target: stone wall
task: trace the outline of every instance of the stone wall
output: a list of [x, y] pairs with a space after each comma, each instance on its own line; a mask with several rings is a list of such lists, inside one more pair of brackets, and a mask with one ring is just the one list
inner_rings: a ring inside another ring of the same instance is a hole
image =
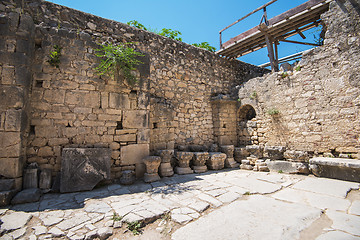
[[[136, 170], [139, 178], [143, 171], [142, 158], [159, 149], [171, 149], [180, 144], [196, 144], [209, 145], [215, 142], [211, 97], [221, 93], [227, 93], [237, 85], [253, 77], [262, 75], [266, 70], [234, 60], [227, 60], [207, 51], [114, 21], [108, 20], [44, 1], [20, 1], [0, 1], [1, 20], [0, 27], [5, 30], [1, 37], [1, 84], [1, 123], [0, 134], [2, 151], [1, 159], [3, 168], [0, 174], [5, 176], [10, 161], [18, 163], [18, 171], [21, 173], [23, 160], [27, 159], [27, 163], [36, 162], [42, 168], [52, 169], [54, 174], [61, 169], [61, 150], [65, 147], [108, 147], [112, 149], [111, 178], [120, 178], [122, 170]], [[144, 63], [137, 68], [139, 83], [132, 87], [106, 77], [96, 75], [94, 68], [99, 64], [99, 60], [94, 54], [97, 44], [106, 42], [120, 43], [132, 42], [133, 47], [145, 55], [140, 60]], [[56, 44], [62, 48], [59, 67], [51, 66], [48, 61], [50, 52]], [[26, 34], [21, 30], [26, 27], [30, 29]]]
[[20, 13], [12, 12], [6, 16], [0, 15], [0, 115], [0, 175], [9, 178], [16, 178], [16, 188], [21, 188], [22, 172], [26, 157], [25, 148], [26, 150], [26, 138], [28, 130], [28, 118], [29, 106], [28, 97], [32, 80], [31, 69], [31, 63], [33, 56], [34, 42], [33, 40], [35, 27], [32, 21], [29, 21], [29, 16], [18, 14]]
[[[359, 152], [360, 148], [360, 66], [359, 62], [360, 50], [360, 26], [359, 15], [348, 4], [349, 13], [343, 12], [334, 1], [330, 6], [330, 10], [323, 15], [323, 20], [327, 29], [324, 45], [306, 52], [298, 68], [291, 72], [283, 72], [268, 74], [263, 77], [255, 78], [242, 85], [239, 91], [239, 95], [242, 105], [250, 105], [256, 110], [257, 128], [257, 133], [264, 136], [258, 136], [258, 144], [271, 146], [282, 145], [293, 150], [303, 150], [318, 153], [323, 153], [346, 156], [350, 154]], [[276, 110], [280, 111], [277, 115]]]

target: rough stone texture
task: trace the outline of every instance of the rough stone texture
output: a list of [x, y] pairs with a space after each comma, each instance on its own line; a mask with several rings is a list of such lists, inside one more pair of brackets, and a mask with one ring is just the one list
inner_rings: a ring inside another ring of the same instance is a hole
[[206, 163], [208, 168], [212, 170], [216, 170], [223, 169], [224, 167], [226, 156], [226, 154], [222, 153], [216, 153], [210, 152], [210, 157]]
[[284, 157], [284, 153], [286, 148], [283, 146], [265, 146], [264, 151], [264, 155], [272, 160], [282, 160]]
[[239, 163], [241, 163], [241, 160], [245, 159], [250, 156], [250, 154], [246, 149], [246, 147], [235, 147], [234, 152], [234, 159]]
[[[203, 239], [206, 235], [206, 239], [240, 239], [244, 238], [255, 239], [263, 239], [265, 231], [268, 239], [297, 239], [299, 236], [299, 232], [308, 226], [321, 215], [321, 211], [317, 209], [309, 207], [305, 208], [300, 208], [295, 205], [275, 200], [262, 196], [250, 196], [249, 200], [245, 202], [239, 201], [233, 203], [209, 214], [208, 215], [177, 230], [172, 236], [173, 240]], [[257, 213], [247, 210], [255, 207], [256, 205]], [[235, 231], [229, 231], [229, 229], [238, 229]], [[288, 212], [297, 213], [289, 215]], [[268, 217], [271, 212], [272, 217]], [[258, 224], [260, 222], [263, 224]]]
[[1, 217], [2, 222], [1, 228], [6, 231], [7, 230], [14, 230], [22, 228], [29, 222], [32, 217], [32, 215], [27, 213], [21, 212], [14, 212]]
[[146, 167], [146, 172], [144, 176], [144, 181], [148, 183], [160, 180], [160, 175], [159, 177], [158, 171], [161, 161], [161, 157], [157, 156], [149, 156], [145, 158], [144, 157], [143, 161]]
[[263, 148], [262, 146], [254, 145], [248, 145], [247, 147], [246, 145], [246, 150], [250, 153], [250, 157], [261, 159], [263, 156]]
[[292, 150], [288, 150], [284, 152], [284, 158], [289, 161], [303, 162], [307, 162], [309, 159], [309, 154], [305, 151], [298, 151]]
[[266, 164], [270, 171], [274, 171], [278, 172], [281, 171], [285, 173], [290, 173], [294, 174], [298, 173], [307, 174], [309, 173], [309, 168], [308, 164], [304, 163], [295, 162], [281, 161], [276, 160], [274, 161], [270, 160], [266, 160]]
[[51, 184], [52, 176], [51, 177], [52, 170], [50, 169], [42, 169], [40, 173], [39, 184], [39, 188], [42, 189], [49, 189], [51, 188]]
[[309, 163], [313, 172], [316, 176], [332, 178], [351, 181], [360, 182], [360, 159], [353, 159], [331, 158], [326, 158], [318, 157], [310, 159]]
[[206, 162], [207, 162], [210, 156], [208, 152], [195, 152], [194, 154], [193, 163], [193, 167], [192, 167], [195, 173], [199, 173], [206, 172], [207, 170]]
[[39, 177], [38, 179], [38, 177], [39, 169], [35, 168], [31, 169], [25, 169], [24, 172], [24, 177], [23, 188], [25, 189], [38, 188]]
[[[345, 3], [348, 13], [342, 11], [335, 1], [331, 1], [329, 11], [320, 16], [326, 28], [324, 45], [310, 50], [303, 54], [302, 59], [298, 66], [297, 70], [287, 72], [288, 77], [283, 77], [283, 72], [269, 74], [262, 77], [252, 79], [240, 86], [238, 95], [242, 105], [250, 105], [256, 110], [258, 125], [257, 132], [263, 134], [257, 138], [260, 145], [279, 146], [286, 146], [288, 150], [316, 152], [320, 153], [333, 152], [349, 154], [357, 154], [359, 150], [359, 141], [360, 127], [359, 118], [360, 90], [358, 82], [360, 71], [358, 61], [358, 56], [360, 51], [359, 16], [349, 1]], [[280, 113], [276, 115], [268, 115], [267, 111], [274, 108]], [[253, 92], [257, 93], [257, 100], [249, 99]]]
[[8, 191], [14, 189], [15, 187], [15, 179], [0, 179], [0, 192], [4, 191]]
[[12, 200], [11, 199], [11, 204], [15, 204], [30, 203], [39, 201], [39, 200], [42, 195], [42, 193], [40, 189], [38, 188], [28, 188], [30, 189], [26, 189], [16, 194]]
[[6, 206], [10, 204], [11, 200], [16, 193], [14, 190], [10, 190], [8, 191], [1, 191], [0, 194], [0, 204], [1, 208], [2, 206]]
[[91, 190], [102, 180], [110, 178], [110, 149], [102, 148], [84, 149], [86, 148], [64, 148], [62, 152], [62, 159], [60, 191], [63, 192], [74, 192], [78, 191]]

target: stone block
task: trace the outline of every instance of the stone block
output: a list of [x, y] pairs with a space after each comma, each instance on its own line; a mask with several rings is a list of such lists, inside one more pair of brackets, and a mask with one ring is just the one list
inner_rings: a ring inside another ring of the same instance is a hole
[[11, 109], [7, 111], [6, 110], [5, 127], [5, 131], [20, 131], [21, 129], [21, 122], [22, 118], [23, 110], [19, 110]]
[[175, 167], [175, 172], [180, 175], [191, 174], [195, 172], [189, 167]]
[[10, 108], [14, 108], [18, 109], [23, 107], [24, 105], [24, 95], [23, 91], [20, 87], [10, 86], [0, 86], [0, 110], [4, 110]]
[[29, 188], [31, 189], [26, 189], [16, 194], [14, 198], [11, 200], [11, 204], [19, 204], [30, 203], [39, 201], [42, 194], [41, 190], [38, 188]]
[[324, 177], [337, 179], [349, 181], [360, 182], [360, 159], [354, 159], [332, 158], [317, 157], [309, 160], [310, 167], [313, 174], [320, 177]]
[[140, 129], [137, 134], [137, 143], [139, 144], [143, 144], [150, 143], [150, 129]]
[[284, 152], [284, 158], [290, 161], [303, 162], [305, 162], [309, 160], [309, 156], [307, 152], [305, 151], [300, 151], [288, 150]]
[[124, 111], [123, 118], [123, 127], [126, 128], [148, 128], [149, 124], [149, 116], [148, 111], [142, 110], [131, 110], [127, 111]]
[[126, 94], [114, 93], [110, 93], [109, 96], [109, 106], [110, 108], [121, 109], [130, 109], [130, 103], [129, 96]]
[[25, 169], [24, 172], [23, 180], [24, 178], [23, 184], [23, 188], [26, 189], [34, 188], [38, 188], [38, 175], [39, 169], [37, 168], [33, 168], [35, 169]]
[[135, 174], [136, 173], [132, 170], [126, 170], [122, 172], [122, 175], [120, 179], [120, 184], [126, 185], [130, 185], [134, 183], [136, 179]]
[[17, 178], [22, 176], [23, 172], [23, 160], [20, 158], [0, 158], [0, 175], [1, 175], [8, 178]]
[[49, 103], [64, 103], [65, 95], [65, 90], [50, 90], [48, 89], [44, 91], [44, 100], [48, 102]]
[[51, 187], [52, 174], [52, 170], [50, 169], [42, 169], [40, 173], [39, 186], [40, 189], [50, 189]]
[[73, 91], [69, 92], [66, 92], [65, 97], [65, 103], [75, 105], [79, 107], [84, 107], [99, 108], [100, 106], [100, 94], [99, 92], [91, 91]]
[[0, 179], [0, 192], [5, 191], [9, 191], [14, 189], [15, 187], [15, 179]]
[[101, 181], [110, 178], [111, 150], [107, 148], [64, 148], [62, 151], [61, 174], [60, 187], [60, 192], [73, 192], [91, 190]]
[[258, 158], [259, 159], [263, 157], [263, 147], [256, 145], [248, 145], [247, 147], [246, 145], [246, 150], [250, 153], [250, 157]]
[[136, 134], [126, 134], [124, 135], [114, 136], [114, 141], [121, 142], [136, 142], [137, 136]]
[[146, 171], [145, 164], [143, 163], [139, 163], [135, 164], [135, 175], [137, 179], [139, 179], [143, 178], [144, 175]]
[[295, 162], [291, 162], [278, 160], [271, 161], [273, 160], [266, 160], [266, 164], [270, 171], [280, 172], [279, 171], [286, 173], [296, 174], [298, 173], [307, 174], [309, 173], [309, 169], [308, 164], [304, 163]]
[[209, 169], [214, 170], [219, 170], [224, 168], [225, 160], [227, 157], [225, 153], [214, 152], [210, 152], [210, 157], [208, 161], [207, 160], [207, 165]]
[[121, 147], [121, 164], [124, 165], [131, 165], [139, 163], [142, 163], [142, 159], [147, 156], [149, 156], [149, 144], [131, 144], [133, 145], [129, 145]]
[[270, 158], [272, 160], [282, 160], [284, 157], [284, 153], [286, 148], [283, 146], [265, 146], [264, 150], [265, 156], [266, 157]]
[[169, 177], [174, 175], [174, 172], [170, 162], [162, 162], [160, 165], [159, 172], [160, 176], [165, 177]]
[[15, 195], [16, 191], [12, 190], [8, 191], [1, 191], [0, 194], [0, 207], [6, 206], [9, 205], [11, 200], [14, 195]]
[[249, 155], [250, 157], [250, 153], [246, 150], [246, 147], [236, 147], [234, 150], [234, 159], [238, 162], [239, 162], [240, 164], [241, 160], [246, 159]]

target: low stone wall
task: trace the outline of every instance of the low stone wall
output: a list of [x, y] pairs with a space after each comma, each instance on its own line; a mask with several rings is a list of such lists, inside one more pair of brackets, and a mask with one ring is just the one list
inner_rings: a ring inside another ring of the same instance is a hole
[[290, 150], [301, 150], [319, 154], [331, 155], [356, 158], [356, 154], [360, 151], [360, 104], [359, 71], [360, 37], [359, 33], [360, 25], [359, 16], [353, 8], [348, 5], [349, 13], [344, 13], [334, 1], [330, 6], [330, 10], [322, 16], [327, 29], [324, 45], [311, 50], [304, 54], [303, 58], [297, 68], [292, 72], [279, 72], [252, 79], [240, 86], [239, 95], [242, 105], [250, 105], [256, 110], [257, 128], [257, 134], [264, 134], [258, 137], [259, 145], [280, 146], [285, 146]]

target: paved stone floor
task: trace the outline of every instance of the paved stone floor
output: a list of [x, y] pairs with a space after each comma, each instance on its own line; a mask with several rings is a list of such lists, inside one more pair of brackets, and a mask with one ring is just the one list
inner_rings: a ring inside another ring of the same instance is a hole
[[135, 238], [146, 239], [211, 239], [360, 239], [360, 200], [359, 183], [297, 175], [256, 172], [237, 169], [235, 170], [211, 171], [203, 174], [177, 175], [151, 184], [139, 183], [130, 186], [112, 185], [88, 192], [65, 194], [45, 194], [40, 202], [13, 206], [9, 208], [0, 209], [1, 239], [106, 239], [125, 239], [124, 231], [125, 227], [113, 218], [123, 216], [122, 221], [142, 221], [156, 225], [153, 230], [159, 234], [148, 238], [146, 234]]

